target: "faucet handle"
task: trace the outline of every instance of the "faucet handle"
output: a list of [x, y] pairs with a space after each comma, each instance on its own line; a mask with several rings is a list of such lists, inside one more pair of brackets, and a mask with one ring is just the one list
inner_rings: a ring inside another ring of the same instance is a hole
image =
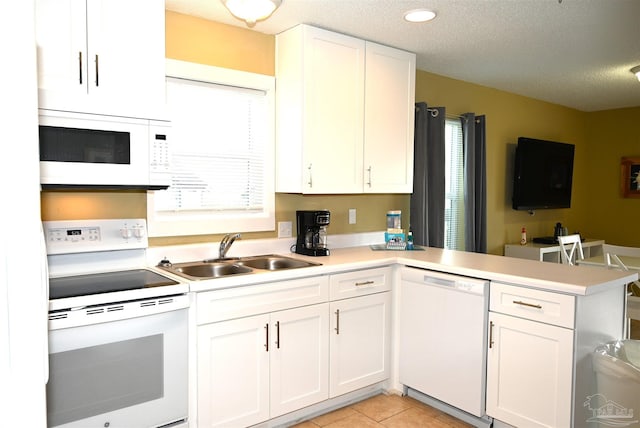
[[219, 250], [219, 258], [225, 258], [227, 252], [230, 247], [236, 239], [241, 239], [241, 234], [239, 233], [235, 233], [237, 234], [226, 234], [222, 239], [220, 243]]

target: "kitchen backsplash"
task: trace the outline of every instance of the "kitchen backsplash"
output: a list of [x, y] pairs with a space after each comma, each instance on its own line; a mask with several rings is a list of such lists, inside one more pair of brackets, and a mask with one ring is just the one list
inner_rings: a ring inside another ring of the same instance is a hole
[[[166, 246], [152, 246], [147, 249], [147, 265], [155, 265], [165, 257], [174, 263], [208, 259], [218, 257], [219, 241], [216, 242]], [[289, 254], [291, 248], [295, 243], [295, 237], [283, 239], [266, 239], [236, 240], [226, 256], [232, 257], [240, 257], [265, 254]], [[362, 233], [334, 235], [329, 235], [327, 239], [328, 247], [333, 249], [384, 243], [384, 231]]]

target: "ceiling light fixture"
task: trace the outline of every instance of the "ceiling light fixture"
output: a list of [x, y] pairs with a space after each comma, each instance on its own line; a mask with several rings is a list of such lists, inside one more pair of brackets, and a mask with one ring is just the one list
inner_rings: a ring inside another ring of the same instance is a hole
[[634, 75], [635, 73], [636, 78], [640, 81], [640, 65], [639, 65], [630, 69], [630, 70]]
[[248, 27], [253, 27], [257, 21], [263, 20], [269, 17], [281, 4], [283, 0], [221, 0], [222, 3], [230, 12], [234, 16], [245, 21]]
[[405, 13], [404, 18], [406, 21], [418, 23], [422, 22], [426, 22], [432, 20], [436, 17], [436, 13], [430, 10], [426, 9], [414, 9], [416, 10], [411, 10]]

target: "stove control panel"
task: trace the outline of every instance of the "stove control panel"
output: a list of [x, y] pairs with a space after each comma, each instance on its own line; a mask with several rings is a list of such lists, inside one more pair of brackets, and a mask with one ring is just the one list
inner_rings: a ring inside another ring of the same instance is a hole
[[47, 249], [47, 254], [66, 254], [131, 249], [143, 249], [148, 247], [146, 224], [146, 219], [102, 219], [96, 220], [50, 221], [43, 222], [44, 231]]

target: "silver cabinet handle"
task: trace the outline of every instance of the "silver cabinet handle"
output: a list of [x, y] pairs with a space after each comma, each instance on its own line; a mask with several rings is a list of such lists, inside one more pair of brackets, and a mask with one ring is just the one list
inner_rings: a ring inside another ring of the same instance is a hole
[[311, 188], [313, 187], [312, 172], [312, 164], [309, 164], [308, 169], [309, 175], [309, 179], [308, 183], [310, 189]]
[[79, 84], [82, 85], [83, 83], [82, 61], [82, 51], [79, 51], [78, 53], [79, 71]]
[[370, 165], [367, 170], [368, 172], [368, 180], [367, 184], [370, 188], [372, 185], [371, 174], [372, 168]]
[[542, 309], [542, 306], [538, 304], [533, 304], [520, 301], [515, 301], [514, 299], [513, 303], [518, 305], [530, 307], [538, 309]]
[[490, 321], [489, 338], [489, 348], [491, 349], [494, 343], [493, 338], [493, 329], [494, 325], [493, 321]]
[[374, 281], [370, 280], [368, 281], [360, 282], [356, 282], [355, 285], [357, 287], [367, 285], [374, 284]]
[[269, 352], [269, 323], [266, 323], [264, 329], [265, 327], [265, 337], [266, 335], [265, 342], [265, 348], [266, 352]]
[[336, 331], [336, 335], [339, 335], [339, 329], [340, 331], [339, 322], [340, 317], [339, 319], [340, 310], [338, 308], [335, 312], [336, 316], [336, 326], [334, 330]]
[[278, 350], [280, 347], [280, 321], [276, 322], [276, 346]]
[[95, 56], [95, 82], [97, 88], [99, 85], [99, 58], [97, 54]]

